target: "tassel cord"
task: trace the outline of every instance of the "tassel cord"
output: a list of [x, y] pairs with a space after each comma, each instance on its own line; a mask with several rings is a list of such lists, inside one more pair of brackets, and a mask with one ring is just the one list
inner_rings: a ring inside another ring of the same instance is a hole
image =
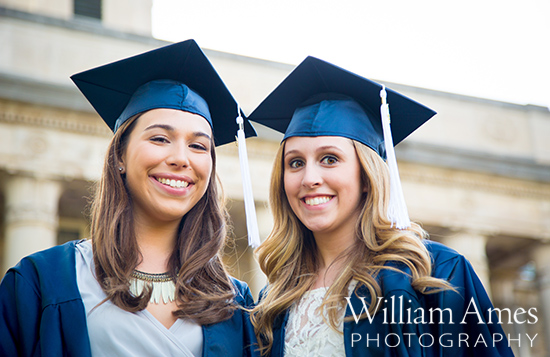
[[252, 189], [246, 144], [244, 129], [244, 122], [240, 112], [240, 106], [238, 109], [238, 117], [235, 119], [239, 127], [237, 134], [237, 141], [241, 173], [243, 185], [243, 192], [245, 207], [247, 229], [249, 246], [256, 249], [260, 244], [259, 231], [258, 226]]
[[390, 117], [389, 106], [386, 100], [387, 93], [383, 84], [380, 94], [382, 103], [380, 107], [384, 138], [387, 160], [387, 164], [389, 169], [390, 179], [390, 200], [387, 214], [392, 225], [399, 229], [408, 229], [411, 225], [399, 175], [393, 142], [390, 124]]

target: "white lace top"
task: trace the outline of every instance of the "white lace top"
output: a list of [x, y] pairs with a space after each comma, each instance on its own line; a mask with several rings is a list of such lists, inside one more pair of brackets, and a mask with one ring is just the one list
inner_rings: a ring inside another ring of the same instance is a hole
[[[290, 310], [285, 332], [285, 337], [284, 356], [344, 356], [345, 352], [343, 333], [343, 319], [345, 315], [345, 308], [343, 307], [339, 310], [340, 317], [337, 332], [324, 322], [323, 318], [317, 309], [322, 303], [325, 296], [328, 291], [328, 287], [322, 287], [306, 292], [298, 303], [293, 305]], [[352, 292], [357, 282], [352, 282], [348, 290]], [[324, 312], [326, 318], [328, 319], [328, 315]]]

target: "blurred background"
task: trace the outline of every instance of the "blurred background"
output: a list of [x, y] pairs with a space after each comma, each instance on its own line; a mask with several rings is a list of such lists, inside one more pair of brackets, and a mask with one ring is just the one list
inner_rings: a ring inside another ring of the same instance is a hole
[[[382, 83], [436, 110], [438, 114], [396, 148], [409, 214], [429, 232], [432, 238], [456, 249], [470, 260], [498, 308], [516, 310], [536, 308], [537, 323], [508, 323], [506, 312], [504, 326], [517, 356], [546, 356], [550, 354], [550, 139], [550, 42], [549, 1], [464, 1], [452, 4], [440, 1], [344, 1], [340, 2], [283, 0], [275, 2], [244, 0], [227, 1], [117, 0], [0, 0], [0, 276], [23, 256], [54, 245], [88, 236], [87, 204], [94, 182], [100, 177], [105, 150], [112, 134], [70, 80], [69, 75], [190, 37], [196, 39], [248, 115], [307, 54], [315, 56]], [[235, 276], [248, 282], [255, 295], [266, 282], [247, 244], [240, 172], [236, 144], [229, 144], [218, 148], [218, 171], [226, 192], [234, 229], [225, 257]], [[261, 238], [268, 236], [272, 222], [267, 202], [270, 171], [281, 136], [257, 125], [259, 137], [248, 140], [250, 166]]]

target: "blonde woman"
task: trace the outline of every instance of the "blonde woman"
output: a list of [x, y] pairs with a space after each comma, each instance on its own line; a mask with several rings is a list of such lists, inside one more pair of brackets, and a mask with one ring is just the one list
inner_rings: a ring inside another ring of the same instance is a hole
[[204, 54], [193, 40], [164, 47], [75, 75], [74, 81], [115, 134], [108, 147], [103, 173], [93, 198], [91, 221], [91, 239], [73, 242], [31, 255], [7, 272], [0, 287], [0, 356], [239, 356], [246, 355], [254, 335], [243, 308], [253, 303], [248, 286], [228, 276], [220, 257], [227, 231], [226, 213], [218, 191], [215, 146], [233, 141], [236, 130], [237, 104]]
[[[315, 58], [308, 57], [260, 105], [248, 118], [285, 133], [284, 138], [276, 157], [271, 181], [270, 202], [274, 217], [274, 229], [257, 251], [260, 265], [269, 280], [252, 315], [261, 354], [275, 356], [400, 356], [443, 355], [480, 356], [512, 354], [494, 313], [489, 316], [486, 312], [492, 305], [478, 278], [464, 257], [440, 244], [426, 240], [426, 234], [418, 224], [410, 223], [402, 202], [390, 201], [392, 185], [399, 185], [395, 175], [390, 175], [385, 159], [393, 156], [393, 145], [386, 140], [380, 115], [382, 86]], [[388, 89], [388, 101], [392, 106], [392, 141], [396, 144], [434, 115], [433, 111]], [[473, 313], [474, 306], [482, 314]], [[486, 343], [476, 343], [481, 337]], [[494, 324], [486, 323], [490, 317]]]

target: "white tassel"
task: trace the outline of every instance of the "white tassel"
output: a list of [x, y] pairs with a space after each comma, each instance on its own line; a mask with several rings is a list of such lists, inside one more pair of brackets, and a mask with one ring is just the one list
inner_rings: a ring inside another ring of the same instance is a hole
[[245, 206], [246, 220], [248, 236], [248, 244], [253, 248], [257, 248], [260, 244], [259, 231], [257, 221], [254, 201], [251, 182], [247, 153], [243, 119], [240, 112], [240, 107], [238, 107], [238, 116], [236, 119], [239, 129], [237, 133], [237, 142], [239, 155], [241, 174], [243, 185], [243, 193]]
[[408, 229], [411, 225], [399, 175], [395, 153], [390, 125], [390, 119], [389, 106], [386, 101], [387, 93], [383, 84], [380, 93], [382, 104], [380, 109], [382, 121], [387, 160], [387, 164], [389, 168], [390, 182], [390, 200], [387, 214], [392, 225], [399, 229]]

